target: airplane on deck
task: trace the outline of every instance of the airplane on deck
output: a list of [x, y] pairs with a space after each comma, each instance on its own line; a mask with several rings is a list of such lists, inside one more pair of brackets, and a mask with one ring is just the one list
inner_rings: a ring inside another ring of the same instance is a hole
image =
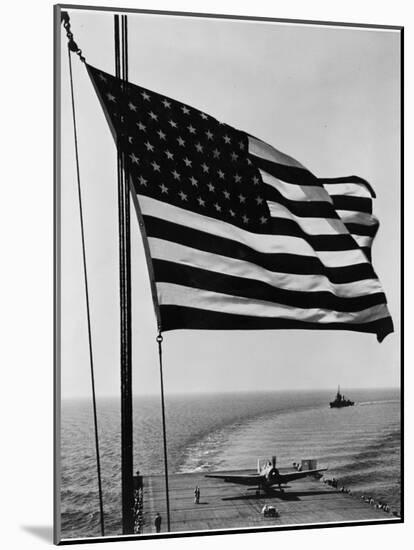
[[226, 482], [250, 486], [258, 486], [259, 493], [262, 488], [266, 493], [270, 491], [274, 485], [278, 485], [280, 492], [285, 492], [281, 485], [303, 478], [307, 476], [316, 474], [327, 470], [327, 468], [323, 468], [299, 471], [299, 470], [286, 473], [280, 473], [276, 466], [276, 456], [273, 456], [271, 461], [267, 460], [263, 466], [259, 458], [256, 473], [252, 474], [243, 474], [237, 475], [229, 474], [206, 474], [205, 477], [222, 479]]

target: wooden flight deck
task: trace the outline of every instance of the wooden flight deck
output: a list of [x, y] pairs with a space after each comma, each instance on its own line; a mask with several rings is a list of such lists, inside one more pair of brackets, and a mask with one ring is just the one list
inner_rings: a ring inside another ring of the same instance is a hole
[[[176, 474], [169, 476], [169, 489], [171, 532], [215, 530], [238, 528], [274, 527], [290, 525], [385, 520], [398, 519], [394, 516], [365, 502], [360, 498], [340, 491], [312, 476], [290, 483], [282, 495], [277, 489], [271, 494], [256, 494], [257, 488], [239, 485], [214, 478], [205, 478], [205, 472]], [[143, 483], [143, 534], [155, 533], [154, 518], [158, 511], [162, 518], [161, 532], [167, 531], [167, 520], [164, 475], [144, 476]], [[264, 517], [261, 511], [265, 504], [275, 506], [280, 517]], [[251, 474], [256, 470], [227, 470], [213, 473], [240, 475]], [[198, 484], [201, 493], [199, 505], [194, 502], [194, 489]], [[280, 468], [281, 473], [288, 470]]]

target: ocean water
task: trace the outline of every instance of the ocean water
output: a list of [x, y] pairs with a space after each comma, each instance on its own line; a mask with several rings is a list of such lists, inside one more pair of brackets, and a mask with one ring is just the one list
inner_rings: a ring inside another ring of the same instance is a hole
[[[335, 477], [355, 494], [364, 494], [388, 503], [393, 510], [400, 510], [400, 402], [398, 390], [355, 390], [347, 392], [357, 405], [341, 410], [330, 409], [328, 404], [336, 392], [283, 392], [172, 396], [166, 397], [166, 410], [169, 472], [204, 471], [231, 468], [255, 467], [259, 457], [266, 458], [276, 454], [278, 466], [287, 466], [304, 458], [317, 458], [319, 467], [329, 466], [328, 476]], [[62, 538], [100, 536], [98, 496], [92, 410], [90, 401], [77, 400], [62, 402], [61, 481]], [[117, 399], [97, 399], [106, 535], [121, 535], [120, 458], [120, 407]], [[159, 398], [146, 396], [134, 398], [134, 465], [142, 474], [163, 473], [163, 455], [160, 404]]]

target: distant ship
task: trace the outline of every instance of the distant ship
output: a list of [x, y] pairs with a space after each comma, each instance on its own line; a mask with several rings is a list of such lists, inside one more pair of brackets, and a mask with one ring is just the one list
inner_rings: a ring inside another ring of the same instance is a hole
[[355, 402], [345, 398], [345, 396], [340, 393], [340, 388], [338, 385], [338, 390], [334, 401], [330, 402], [330, 407], [333, 408], [340, 408], [344, 407], [353, 406]]

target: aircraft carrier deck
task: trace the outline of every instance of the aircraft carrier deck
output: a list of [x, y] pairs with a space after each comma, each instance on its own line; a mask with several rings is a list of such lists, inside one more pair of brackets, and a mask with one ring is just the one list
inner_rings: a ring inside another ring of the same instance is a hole
[[[270, 495], [256, 494], [256, 488], [229, 483], [219, 479], [205, 477], [206, 472], [192, 473], [174, 474], [169, 476], [169, 490], [171, 531], [175, 532], [236, 529], [266, 527], [276, 528], [296, 525], [347, 522], [374, 521], [401, 521], [392, 514], [376, 508], [360, 498], [340, 491], [312, 476], [289, 483], [283, 494], [276, 490]], [[161, 532], [167, 532], [167, 522], [164, 475], [154, 475], [143, 477], [143, 499], [142, 506], [143, 520], [142, 535], [155, 533], [154, 520], [157, 511], [162, 515]], [[265, 517], [260, 513], [265, 504], [276, 506], [280, 517]], [[213, 473], [238, 474], [252, 474], [255, 470], [227, 470]], [[199, 505], [194, 503], [194, 488], [199, 485], [201, 493]], [[292, 471], [286, 468], [280, 468], [280, 472]]]

